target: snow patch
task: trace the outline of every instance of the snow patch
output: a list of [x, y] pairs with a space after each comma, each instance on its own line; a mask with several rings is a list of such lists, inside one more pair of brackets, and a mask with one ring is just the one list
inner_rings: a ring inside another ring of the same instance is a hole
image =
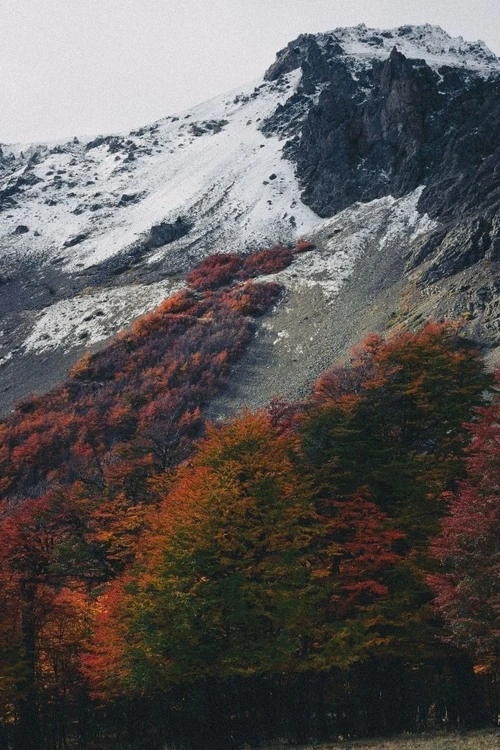
[[90, 346], [108, 338], [129, 324], [131, 320], [157, 307], [164, 299], [180, 290], [184, 285], [167, 281], [163, 281], [148, 285], [131, 285], [119, 288], [111, 288], [104, 291], [90, 291], [52, 305], [37, 316], [30, 334], [23, 344], [25, 350], [39, 353], [45, 351], [61, 348], [67, 351], [75, 347]]
[[382, 250], [388, 245], [400, 245], [402, 251], [419, 236], [429, 231], [437, 225], [429, 216], [418, 211], [417, 204], [424, 188], [422, 187], [399, 199], [389, 196], [366, 203], [357, 203], [324, 222], [313, 231], [310, 236], [313, 242], [317, 243], [317, 249], [297, 255], [291, 266], [273, 276], [275, 280], [289, 287], [319, 286], [328, 299], [333, 300], [345, 282], [353, 273], [357, 263], [368, 249]]
[[[332, 301], [348, 278], [354, 273], [357, 263], [368, 249], [373, 250], [373, 246], [382, 251], [388, 244], [401, 246], [402, 250], [417, 237], [436, 226], [436, 222], [418, 211], [417, 206], [423, 186], [399, 200], [389, 196], [363, 204], [357, 203], [318, 225], [309, 237], [318, 244], [316, 249], [296, 255], [291, 266], [276, 274], [259, 277], [259, 281], [274, 280], [290, 288], [319, 287], [327, 299]], [[71, 299], [60, 301], [38, 314], [24, 345], [26, 351], [40, 352], [62, 348], [66, 351], [82, 345], [90, 346], [108, 338], [129, 324], [132, 319], [153, 309], [165, 299], [183, 287], [180, 283], [166, 280], [149, 285], [131, 285], [103, 290], [90, 290]], [[276, 331], [275, 344], [288, 337], [287, 330]]]

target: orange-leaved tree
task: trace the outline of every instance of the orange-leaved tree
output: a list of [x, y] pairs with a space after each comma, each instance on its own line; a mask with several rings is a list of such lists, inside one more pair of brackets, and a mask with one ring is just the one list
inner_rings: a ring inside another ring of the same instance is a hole
[[318, 523], [307, 484], [295, 469], [294, 454], [298, 446], [293, 435], [277, 435], [266, 414], [245, 414], [222, 428], [210, 428], [191, 463], [179, 471], [175, 485], [165, 500], [153, 529], [141, 541], [136, 567], [100, 602], [94, 651], [88, 658], [89, 676], [100, 685], [109, 683], [110, 666], [136, 688], [161, 684], [163, 680], [194, 680], [207, 675], [230, 676], [293, 668], [300, 660], [313, 618], [310, 591], [313, 586], [314, 544]]

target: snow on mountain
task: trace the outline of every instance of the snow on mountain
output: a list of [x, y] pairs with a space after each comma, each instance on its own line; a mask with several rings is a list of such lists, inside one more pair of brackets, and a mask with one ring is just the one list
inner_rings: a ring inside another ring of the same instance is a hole
[[[300, 71], [296, 71], [277, 84], [257, 82], [245, 89], [211, 100], [178, 117], [171, 117], [125, 136], [98, 139], [86, 144], [76, 142], [48, 149], [32, 147], [28, 152], [35, 164], [28, 169], [33, 185], [23, 189], [23, 199], [2, 216], [1, 258], [7, 266], [30, 257], [39, 263], [56, 258], [61, 268], [72, 271], [97, 265], [131, 245], [161, 221], [174, 221], [179, 214], [188, 217], [194, 229], [182, 244], [191, 246], [211, 244], [229, 250], [273, 242], [307, 232], [317, 223], [317, 217], [302, 204], [291, 164], [281, 159], [282, 144], [277, 138], [265, 138], [258, 125], [295, 91], [300, 80]], [[0, 189], [4, 191], [27, 172], [25, 165], [8, 177]], [[162, 249], [150, 256], [151, 263], [166, 251]], [[29, 228], [24, 234], [15, 234], [18, 226]]]
[[[378, 60], [387, 61], [394, 46], [408, 58], [423, 59], [434, 68], [460, 68], [429, 78], [458, 81], [456, 88], [500, 72], [500, 63], [482, 42], [469, 43], [433, 26], [406, 26], [384, 32], [361, 25], [322, 34], [301, 36], [285, 48], [264, 78], [177, 115], [127, 133], [52, 144], [0, 147], [0, 394], [8, 408], [29, 389], [53, 385], [79, 353], [106, 340], [135, 317], [151, 309], [181, 285], [184, 273], [203, 257], [214, 252], [241, 252], [282, 243], [293, 243], [302, 236], [315, 238], [317, 250], [297, 257], [292, 266], [277, 277], [301, 310], [321, 295], [322, 337], [298, 320], [293, 336], [287, 328], [293, 305], [284, 306], [265, 327], [281, 378], [285, 379], [295, 360], [314, 341], [307, 378], [326, 364], [322, 350], [336, 356], [341, 352], [327, 347], [331, 331], [354, 297], [343, 299], [351, 278], [368, 275], [360, 288], [358, 309], [350, 315], [353, 327], [367, 295], [374, 299], [382, 293], [389, 274], [395, 290], [416, 240], [425, 244], [427, 235], [439, 229], [439, 214], [430, 219], [423, 204], [424, 188], [416, 179], [403, 191], [394, 173], [397, 199], [391, 195], [385, 161], [369, 165], [364, 151], [355, 160], [350, 137], [364, 125], [355, 118], [365, 96], [378, 91]], [[320, 218], [304, 201], [320, 211], [316, 195], [305, 195], [315, 180], [322, 195], [339, 189], [346, 201]], [[377, 179], [381, 186], [358, 196], [356, 176], [367, 173], [367, 189]], [[391, 101], [394, 134], [400, 132], [398, 96]], [[369, 268], [383, 257], [386, 264], [380, 277]], [[306, 131], [299, 162], [293, 149]], [[347, 122], [341, 92], [349, 104], [352, 128]], [[403, 86], [396, 93], [413, 97], [413, 86]], [[23, 373], [30, 369], [30, 386], [23, 386]], [[386, 145], [388, 157], [393, 158], [391, 137]], [[411, 65], [397, 75], [413, 75]], [[416, 146], [409, 138], [409, 153]]]
[[483, 41], [468, 42], [460, 36], [452, 37], [440, 27], [431, 24], [402, 26], [388, 30], [383, 30], [367, 27], [364, 23], [354, 27], [338, 28], [328, 33], [318, 35], [319, 44], [324, 45], [331, 36], [339, 43], [346, 54], [358, 58], [359, 60], [376, 58], [385, 59], [394, 47], [408, 58], [425, 60], [428, 65], [435, 68], [446, 66], [464, 68], [486, 75], [500, 71], [500, 61]]
[[86, 347], [108, 338], [130, 322], [131, 310], [136, 317], [155, 308], [169, 296], [180, 290], [183, 285], [166, 280], [148, 285], [128, 285], [111, 290], [95, 289], [68, 299], [62, 300], [46, 308], [36, 316], [31, 332], [24, 342], [25, 350], [39, 353], [61, 347], [68, 352], [73, 347], [78, 347], [84, 339]]
[[366, 203], [357, 203], [318, 225], [310, 236], [319, 244], [316, 252], [300, 254], [292, 265], [273, 277], [288, 288], [319, 287], [328, 301], [332, 301], [346, 280], [353, 272], [358, 261], [370, 250], [373, 258], [387, 246], [408, 245], [420, 236], [430, 231], [437, 223], [417, 210], [417, 204], [423, 189], [419, 189], [399, 199], [389, 196]]
[[[244, 88], [206, 102], [177, 117], [170, 117], [127, 135], [110, 136], [87, 143], [73, 142], [51, 146], [5, 147], [3, 153], [15, 156], [18, 169], [8, 172], [0, 186], [0, 194], [15, 190], [17, 183], [22, 183], [22, 199], [3, 212], [0, 230], [0, 263], [9, 268], [30, 258], [39, 263], [56, 259], [62, 269], [72, 271], [97, 265], [141, 239], [153, 225], [163, 221], [174, 221], [180, 213], [193, 223], [193, 230], [180, 244], [202, 254], [208, 245], [237, 249], [289, 239], [309, 232], [319, 221], [313, 212], [302, 204], [292, 165], [282, 158], [282, 141], [262, 133], [259, 126], [296, 92], [302, 75], [299, 69], [273, 82], [261, 79]], [[347, 55], [358, 61], [387, 57], [394, 45], [409, 58], [422, 57], [432, 66], [453, 65], [484, 73], [500, 70], [500, 62], [482, 42], [469, 43], [434, 26], [406, 26], [382, 32], [362, 25], [317, 35], [320, 46], [334, 39]], [[162, 249], [148, 258], [152, 263], [166, 251]]]
[[[359, 261], [369, 249], [375, 256], [388, 245], [404, 244], [427, 232], [436, 225], [426, 214], [419, 213], [416, 206], [422, 190], [418, 190], [397, 200], [390, 196], [364, 204], [357, 203], [329, 220], [319, 223], [311, 235], [318, 244], [317, 251], [298, 255], [291, 266], [281, 272], [261, 279], [265, 281], [276, 280], [291, 291], [315, 287], [320, 288], [327, 301], [332, 301]], [[55, 303], [39, 313], [36, 318], [31, 332], [23, 344], [26, 351], [41, 352], [62, 348], [66, 350], [79, 346], [84, 339], [87, 346], [97, 343], [129, 322], [131, 308], [137, 316], [157, 306], [168, 296], [178, 291], [183, 285], [167, 279], [150, 285], [137, 284], [124, 286], [113, 290], [89, 289], [86, 293]], [[278, 331], [276, 342], [286, 333]], [[109, 328], [109, 320], [113, 320], [113, 332]], [[271, 322], [268, 330], [274, 330]]]

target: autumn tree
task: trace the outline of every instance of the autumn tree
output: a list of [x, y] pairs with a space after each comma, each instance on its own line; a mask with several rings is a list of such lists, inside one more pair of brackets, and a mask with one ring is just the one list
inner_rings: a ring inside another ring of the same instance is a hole
[[0, 529], [2, 540], [0, 563], [2, 579], [8, 581], [8, 587], [4, 588], [4, 605], [16, 612], [17, 628], [15, 634], [17, 645], [18, 672], [16, 676], [16, 695], [15, 711], [18, 716], [15, 746], [38, 750], [42, 745], [42, 732], [40, 720], [40, 694], [38, 677], [40, 633], [54, 609], [55, 585], [59, 585], [65, 576], [67, 559], [66, 546], [69, 541], [66, 524], [63, 520], [64, 512], [54, 496], [47, 495], [36, 500], [26, 501], [3, 518]]
[[476, 351], [450, 325], [430, 324], [417, 333], [397, 332], [386, 339], [378, 335], [369, 336], [354, 352], [351, 362], [328, 371], [319, 379], [299, 425], [306, 462], [304, 469], [311, 477], [318, 506], [348, 500], [363, 491], [378, 513], [383, 513], [386, 527], [402, 534], [389, 552], [399, 552], [399, 560], [379, 576], [378, 581], [387, 587], [387, 593], [374, 602], [372, 608], [382, 640], [372, 639], [372, 656], [378, 660], [386, 658], [403, 659], [409, 652], [432, 661], [445, 648], [437, 643], [443, 624], [431, 606], [432, 594], [425, 578], [434, 567], [429, 552], [429, 542], [439, 530], [445, 508], [442, 493], [453, 488], [463, 469], [463, 451], [468, 437], [462, 423], [471, 417], [474, 407], [480, 404], [491, 381]]
[[[396, 667], [403, 674], [409, 653], [423, 661], [438, 650], [448, 665], [457, 651], [439, 641], [442, 625], [425, 578], [430, 570], [429, 540], [438, 530], [448, 501], [452, 512], [435, 547], [438, 557], [448, 543], [460, 549], [435, 580], [439, 605], [458, 645], [460, 577], [467, 566], [481, 591], [466, 590], [471, 602], [486, 596], [471, 621], [482, 653], [492, 655], [497, 592], [487, 584], [494, 571], [494, 545], [498, 410], [496, 405], [479, 411], [465, 483], [463, 457], [469, 436], [463, 425], [483, 402], [489, 381], [477, 354], [452, 326], [431, 324], [419, 332], [367, 337], [348, 364], [334, 367], [318, 380], [312, 398], [296, 405], [274, 401], [267, 413], [245, 414], [221, 427], [210, 427], [190, 460], [193, 443], [203, 432], [202, 408], [223, 386], [232, 366], [252, 338], [252, 321], [279, 298], [282, 287], [243, 279], [287, 266], [293, 254], [280, 247], [246, 256], [215, 256], [193, 275], [193, 287], [164, 302], [157, 311], [138, 320], [107, 349], [84, 357], [64, 384], [43, 397], [27, 398], [0, 426], [0, 534], [0, 665], [0, 722], [22, 750], [66, 742], [66, 730], [80, 725], [73, 708], [87, 706], [79, 654], [85, 649], [84, 668], [99, 704], [117, 709], [113, 732], [122, 719], [145, 726], [152, 710], [162, 728], [167, 705], [171, 720], [196, 713], [202, 726], [214, 707], [227, 724], [218, 739], [236, 741], [235, 724], [240, 725], [242, 743], [261, 724], [265, 705], [268, 735], [254, 736], [257, 743], [278, 733], [306, 738], [298, 723], [307, 714], [310, 727], [322, 717], [324, 737], [331, 717], [347, 717], [365, 727], [391, 727], [387, 688]], [[471, 509], [492, 562], [467, 540], [466, 508]], [[408, 721], [398, 728], [412, 728], [426, 710], [425, 698], [408, 708]], [[355, 711], [341, 703], [356, 683], [359, 699]], [[362, 685], [374, 683], [372, 698]], [[384, 724], [376, 724], [383, 703]], [[376, 706], [366, 722], [368, 703]], [[181, 730], [191, 732], [188, 718]]]
[[[500, 399], [497, 393], [492, 404], [477, 410], [477, 420], [468, 424], [472, 436], [466, 459], [467, 474], [455, 493], [447, 495], [448, 513], [444, 519], [441, 532], [432, 545], [432, 551], [441, 564], [441, 570], [428, 578], [436, 594], [435, 604], [450, 630], [449, 640], [467, 649], [478, 660], [497, 667], [500, 656]], [[500, 386], [500, 371], [496, 379]]]
[[429, 536], [437, 532], [442, 511], [441, 492], [452, 484], [460, 470], [465, 434], [462, 424], [470, 417], [473, 407], [481, 404], [484, 392], [491, 381], [477, 352], [450, 325], [432, 323], [416, 333], [401, 331], [385, 339], [373, 334], [354, 350], [352, 364], [323, 374], [316, 385], [309, 415], [304, 422], [304, 446], [314, 465], [326, 467], [320, 471], [326, 481], [347, 489], [362, 485], [369, 486], [374, 502], [399, 521], [414, 543], [424, 545]]
[[392, 545], [404, 535], [391, 529], [385, 516], [362, 491], [352, 497], [325, 501], [319, 511], [312, 499], [310, 483], [300, 474], [299, 443], [293, 433], [274, 427], [268, 414], [247, 414], [221, 428], [212, 428], [189, 465], [181, 469], [153, 528], [141, 541], [136, 566], [98, 603], [96, 636], [92, 652], [87, 658], [87, 670], [99, 693], [106, 689], [138, 690], [153, 689], [165, 682], [196, 681], [205, 677], [231, 678], [279, 673], [296, 674], [312, 669], [323, 671], [357, 662], [383, 638], [378, 629], [377, 603], [389, 592], [383, 576], [399, 558]]
[[[314, 515], [306, 485], [295, 472], [290, 454], [295, 449], [291, 437], [276, 436], [266, 415], [247, 415], [221, 429], [212, 428], [191, 464], [180, 470], [176, 485], [165, 500], [156, 528], [143, 539], [135, 581], [124, 583], [122, 617], [126, 619], [128, 636], [124, 646], [131, 669], [132, 679], [150, 680], [199, 678], [204, 674], [233, 675], [290, 667], [299, 657], [309, 616], [307, 590], [311, 583], [307, 556], [313, 533]], [[108, 672], [105, 663], [100, 670], [101, 675]]]
[[20, 698], [25, 670], [24, 661], [22, 657], [22, 638], [20, 618], [19, 603], [15, 586], [8, 577], [3, 573], [0, 577], [0, 749], [8, 748], [7, 733], [9, 728], [12, 724]]

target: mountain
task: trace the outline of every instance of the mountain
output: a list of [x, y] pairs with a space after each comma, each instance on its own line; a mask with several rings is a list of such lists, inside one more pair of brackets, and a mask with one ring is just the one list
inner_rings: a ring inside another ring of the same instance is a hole
[[361, 26], [315, 35], [301, 35], [281, 51], [262, 79], [182, 113], [129, 133], [53, 144], [0, 147], [0, 409], [7, 412], [19, 397], [53, 386], [85, 350], [102, 347], [113, 334], [182, 286], [186, 272], [205, 256], [215, 252], [245, 252], [307, 237], [317, 246], [275, 277], [287, 287], [285, 300], [262, 321], [224, 399], [213, 407], [213, 416], [266, 402], [276, 393], [297, 397], [334, 358], [342, 355], [366, 332], [402, 322], [412, 325], [429, 318], [464, 318], [466, 332], [484, 348], [493, 363], [498, 355], [500, 155], [500, 61], [482, 42], [469, 43], [429, 24], [382, 31]]

